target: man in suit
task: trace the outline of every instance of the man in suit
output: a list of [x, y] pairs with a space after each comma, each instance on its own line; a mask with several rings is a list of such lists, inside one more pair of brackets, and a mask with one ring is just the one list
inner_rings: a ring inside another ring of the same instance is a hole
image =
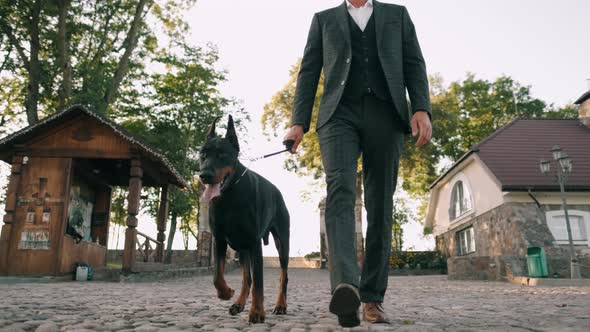
[[[363, 302], [363, 319], [372, 323], [389, 323], [381, 304], [387, 287], [389, 254], [390, 250], [393, 202], [398, 170], [398, 163], [406, 134], [410, 133], [417, 138], [416, 145], [421, 146], [430, 141], [431, 133], [429, 90], [425, 65], [413, 24], [404, 6], [382, 3], [372, 0], [346, 0], [341, 6], [314, 14], [298, 77], [290, 130], [284, 138], [295, 141], [290, 153], [295, 153], [304, 135], [310, 128], [312, 110], [321, 71], [324, 70], [324, 92], [320, 105], [316, 130], [319, 136], [321, 154], [327, 182], [326, 221], [332, 294], [329, 310], [338, 316], [340, 325], [350, 327], [359, 325], [358, 309]], [[368, 221], [364, 260], [361, 273], [357, 264], [354, 243], [355, 224], [354, 220], [355, 182], [358, 158], [362, 155], [364, 198]], [[410, 98], [411, 108], [406, 104], [406, 88]]]

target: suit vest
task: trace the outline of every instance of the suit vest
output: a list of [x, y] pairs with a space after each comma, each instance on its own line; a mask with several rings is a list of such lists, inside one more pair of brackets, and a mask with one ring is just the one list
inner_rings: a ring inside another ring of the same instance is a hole
[[358, 101], [363, 95], [372, 94], [385, 101], [391, 101], [391, 96], [388, 87], [378, 55], [374, 15], [372, 14], [363, 32], [349, 14], [348, 16], [351, 44], [352, 56], [349, 74], [342, 98], [342, 100], [347, 100]]

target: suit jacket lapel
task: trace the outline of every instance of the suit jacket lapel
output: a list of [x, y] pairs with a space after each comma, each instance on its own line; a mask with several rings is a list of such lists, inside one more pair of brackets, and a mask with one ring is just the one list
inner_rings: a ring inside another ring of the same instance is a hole
[[350, 33], [349, 21], [348, 16], [349, 16], [347, 4], [347, 1], [345, 0], [338, 8], [336, 12], [338, 22], [343, 34], [344, 39], [348, 48], [352, 47], [351, 46]]
[[373, 0], [373, 17], [375, 21], [376, 40], [377, 44], [377, 47], [378, 53], [381, 49], [381, 42], [383, 37], [385, 17], [385, 12], [381, 9], [382, 4], [377, 1]]

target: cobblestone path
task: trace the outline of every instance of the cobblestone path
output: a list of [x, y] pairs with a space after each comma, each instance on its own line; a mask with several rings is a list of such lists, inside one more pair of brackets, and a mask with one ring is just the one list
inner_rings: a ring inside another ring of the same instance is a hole
[[[246, 311], [232, 318], [227, 312], [231, 303], [216, 299], [211, 276], [206, 276], [147, 283], [66, 282], [43, 284], [0, 284], [0, 331], [178, 331], [182, 330], [203, 331], [340, 331], [335, 318], [327, 310], [329, 298], [328, 275], [326, 271], [292, 269], [289, 276], [288, 311], [287, 316], [276, 316], [271, 313], [276, 298], [279, 276], [278, 270], [266, 269], [265, 274], [266, 324], [247, 325]], [[390, 277], [385, 309], [393, 320], [392, 325], [362, 325], [351, 331], [585, 331], [590, 331], [590, 287], [529, 287], [497, 282], [477, 282], [447, 281], [445, 276], [425, 276], [421, 277]], [[231, 288], [239, 289], [241, 275], [235, 270], [227, 278]]]

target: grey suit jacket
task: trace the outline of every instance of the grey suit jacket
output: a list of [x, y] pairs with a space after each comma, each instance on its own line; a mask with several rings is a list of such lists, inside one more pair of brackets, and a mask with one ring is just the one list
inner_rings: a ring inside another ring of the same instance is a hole
[[[351, 47], [347, 5], [345, 0], [343, 5], [314, 14], [298, 76], [291, 125], [302, 124], [305, 133], [309, 130], [313, 106], [321, 71], [324, 70], [324, 94], [321, 100], [316, 130], [320, 128], [330, 119], [341, 99], [349, 72], [352, 52]], [[407, 131], [411, 132], [410, 125], [411, 115], [418, 111], [426, 111], [430, 116], [429, 88], [425, 64], [416, 35], [414, 26], [405, 7], [373, 1], [378, 53], [391, 96], [394, 102], [395, 109]], [[408, 108], [406, 97], [406, 88], [411, 102], [411, 109]]]

